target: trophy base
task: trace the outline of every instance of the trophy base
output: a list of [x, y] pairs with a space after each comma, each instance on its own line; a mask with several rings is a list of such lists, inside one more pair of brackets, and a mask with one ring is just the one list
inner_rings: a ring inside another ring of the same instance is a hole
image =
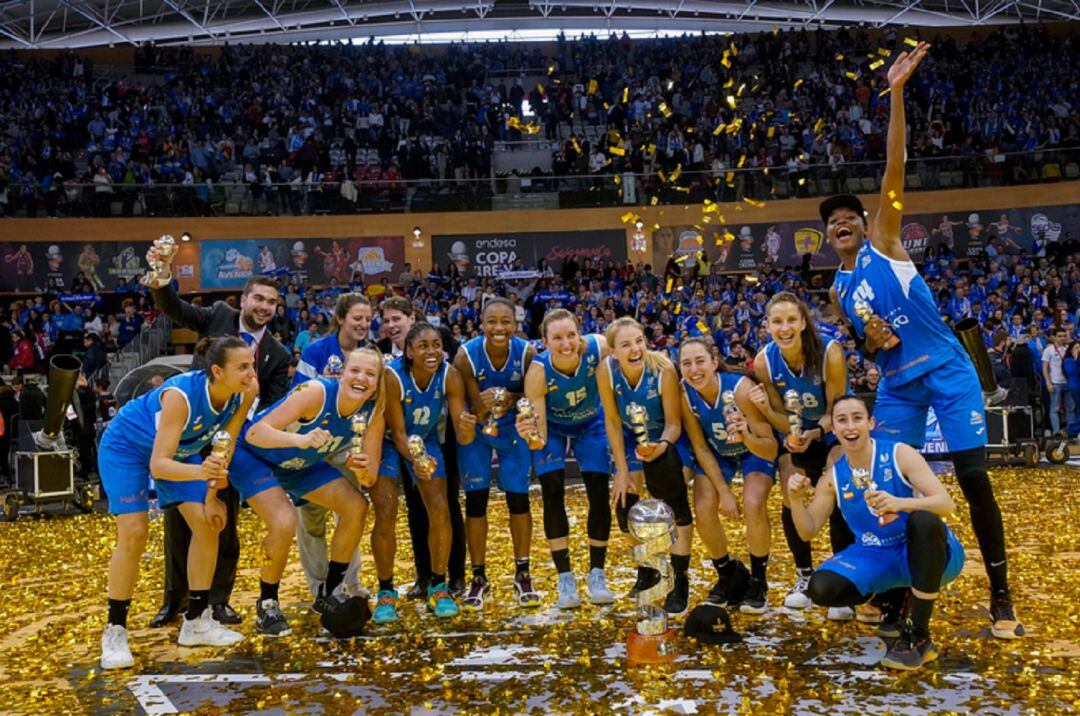
[[672, 662], [676, 657], [676, 633], [674, 629], [668, 629], [667, 631], [656, 635], [643, 635], [634, 630], [629, 633], [627, 639], [627, 657], [629, 662], [644, 664], [656, 664]]

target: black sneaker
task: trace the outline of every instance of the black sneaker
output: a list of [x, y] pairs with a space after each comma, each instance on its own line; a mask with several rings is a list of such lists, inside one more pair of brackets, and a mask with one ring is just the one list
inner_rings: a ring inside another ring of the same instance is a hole
[[343, 603], [344, 599], [336, 594], [325, 595], [325, 584], [319, 586], [319, 592], [310, 609], [317, 614], [324, 615], [339, 607]]
[[628, 595], [632, 600], [641, 592], [648, 589], [659, 582], [660, 578], [660, 574], [656, 570], [646, 567], [637, 567], [637, 578]]
[[451, 596], [457, 599], [461, 598], [466, 592], [466, 585], [463, 577], [455, 577], [450, 580], [448, 587]]
[[914, 633], [909, 622], [902, 627], [900, 635], [888, 650], [881, 663], [885, 667], [902, 670], [915, 670], [937, 657], [937, 651], [929, 636], [918, 637]]
[[225, 625], [236, 625], [242, 623], [242, 616], [234, 610], [228, 603], [216, 604], [211, 605], [213, 618], [220, 624]]
[[285, 617], [281, 611], [279, 603], [276, 599], [268, 599], [257, 602], [257, 616], [256, 629], [259, 634], [269, 637], [282, 637], [290, 635], [292, 632]]
[[765, 613], [767, 609], [767, 584], [765, 580], [753, 577], [751, 577], [748, 584], [747, 591], [739, 607], [741, 613], [760, 615]]
[[992, 595], [990, 608], [991, 632], [994, 637], [1002, 639], [1018, 639], [1026, 635], [1026, 631], [1021, 622], [1016, 618], [1010, 594], [1003, 589]]
[[904, 590], [894, 595], [887, 593], [881, 601], [882, 614], [883, 618], [876, 631], [877, 636], [884, 640], [900, 638], [910, 591]]
[[728, 575], [719, 575], [717, 580], [706, 598], [705, 603], [715, 606], [722, 607], [726, 607], [729, 596], [730, 588], [730, 579]]
[[425, 580], [417, 580], [406, 594], [406, 599], [413, 600], [427, 600], [429, 582]]
[[687, 574], [675, 575], [673, 588], [668, 594], [663, 605], [664, 611], [671, 615], [679, 615], [685, 612], [688, 607], [689, 593], [689, 582]]

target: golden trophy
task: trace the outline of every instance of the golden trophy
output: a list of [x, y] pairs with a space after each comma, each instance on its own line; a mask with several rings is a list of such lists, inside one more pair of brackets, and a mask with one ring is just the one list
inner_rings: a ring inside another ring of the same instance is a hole
[[434, 460], [426, 453], [426, 449], [423, 438], [417, 435], [410, 435], [407, 439], [407, 443], [408, 451], [418, 471], [422, 468], [424, 472], [433, 472], [435, 468]]
[[520, 415], [533, 419], [533, 426], [529, 431], [526, 437], [527, 443], [530, 450], [536, 450], [542, 448], [544, 443], [535, 426], [535, 412], [531, 402], [527, 397], [523, 397], [517, 401], [517, 408]]
[[668, 626], [668, 617], [661, 604], [673, 587], [674, 578], [668, 554], [675, 541], [675, 517], [671, 508], [661, 500], [647, 499], [637, 503], [629, 511], [627, 519], [629, 532], [640, 543], [633, 547], [633, 559], [639, 566], [658, 571], [660, 578], [656, 584], [636, 594], [637, 617], [635, 627], [627, 636], [627, 658], [630, 663], [656, 664], [670, 662], [676, 657], [675, 630]]
[[648, 413], [645, 407], [637, 403], [630, 403], [627, 407], [627, 414], [631, 429], [635, 434], [639, 446], [646, 447], [650, 444], [647, 425], [648, 421]]
[[507, 392], [504, 387], [493, 387], [493, 404], [490, 411], [488, 419], [482, 429], [482, 433], [490, 437], [498, 437], [499, 433], [498, 422], [505, 412], [505, 403]]
[[343, 361], [338, 355], [331, 355], [327, 361], [325, 369], [325, 373], [327, 377], [338, 377], [341, 375], [343, 368]]
[[864, 493], [864, 503], [871, 514], [877, 517], [879, 526], [884, 526], [896, 520], [899, 516], [895, 514], [882, 515], [865, 501], [865, 492], [877, 490], [876, 482], [872, 477], [871, 470], [866, 468], [857, 468], [851, 467], [851, 481], [853, 485]]
[[[224, 430], [220, 430], [213, 434], [211, 441], [211, 455], [216, 458], [223, 461], [227, 460], [232, 440], [231, 434]], [[208, 487], [214, 489], [224, 489], [228, 484], [227, 479], [213, 479], [208, 482]]]
[[[723, 405], [722, 412], [726, 421], [729, 421], [733, 418], [741, 414], [736, 405], [736, 399], [734, 391], [730, 390], [726, 390], [722, 392], [721, 400]], [[727, 432], [727, 443], [740, 443], [744, 440], [741, 435], [733, 432], [729, 429]]]
[[[879, 318], [873, 311], [869, 303], [864, 300], [856, 300], [854, 306], [854, 312], [859, 319], [863, 321], [864, 325], [868, 323], [875, 318]], [[885, 342], [882, 347], [887, 350], [892, 348], [899, 344], [900, 338], [893, 332]]]
[[802, 402], [798, 390], [790, 389], [784, 393], [784, 405], [788, 420], [790, 440], [793, 444], [802, 445], [804, 441], [801, 428], [802, 424]]
[[366, 415], [358, 412], [353, 415], [350, 420], [350, 426], [353, 434], [350, 440], [350, 453], [355, 456], [359, 456], [364, 454], [364, 443], [368, 426], [368, 419]]
[[171, 263], [163, 259], [169, 259], [175, 254], [177, 247], [175, 239], [170, 235], [165, 235], [152, 242], [157, 251], [158, 259], [153, 262], [152, 267], [147, 276], [149, 283], [156, 285], [163, 285], [172, 280]]

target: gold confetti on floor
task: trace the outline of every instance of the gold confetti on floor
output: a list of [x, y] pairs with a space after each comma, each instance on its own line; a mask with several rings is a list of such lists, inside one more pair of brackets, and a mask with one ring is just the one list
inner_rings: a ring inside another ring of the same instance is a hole
[[[241, 574], [233, 604], [244, 614], [246, 641], [232, 650], [176, 648], [176, 627], [153, 631], [144, 626], [157, 607], [161, 588], [161, 519], [152, 520], [151, 538], [130, 620], [136, 669], [102, 675], [96, 663], [105, 611], [106, 566], [113, 546], [114, 524], [105, 514], [53, 517], [0, 524], [0, 713], [165, 713], [167, 708], [204, 713], [360, 713], [429, 710], [433, 712], [626, 713], [696, 710], [700, 713], [879, 713], [890, 712], [1067, 713], [1080, 708], [1080, 609], [1080, 502], [1076, 498], [1076, 469], [995, 468], [991, 475], [1005, 518], [1014, 595], [1029, 637], [1007, 643], [989, 637], [985, 605], [987, 587], [964, 503], [951, 475], [944, 478], [962, 510], [949, 520], [969, 552], [964, 574], [945, 591], [935, 615], [934, 636], [942, 656], [923, 671], [899, 675], [874, 666], [884, 651], [868, 626], [826, 622], [820, 609], [795, 614], [780, 607], [792, 573], [779, 522], [779, 496], [773, 492], [773, 554], [770, 565], [769, 617], [732, 616], [746, 640], [740, 645], [699, 649], [680, 637], [681, 659], [665, 669], [627, 669], [624, 642], [634, 614], [625, 593], [634, 578], [626, 536], [612, 537], [608, 581], [620, 598], [611, 608], [589, 605], [582, 582], [583, 607], [567, 614], [554, 609], [554, 572], [543, 544], [539, 497], [534, 494], [533, 572], [545, 604], [531, 613], [511, 605], [511, 551], [504, 503], [492, 497], [488, 572], [495, 590], [484, 614], [437, 622], [416, 603], [401, 601], [402, 618], [395, 624], [370, 628], [368, 637], [350, 642], [328, 641], [306, 606], [306, 588], [294, 552], [281, 596], [295, 635], [266, 641], [253, 634], [259, 523], [250, 512], [243, 513]], [[587, 568], [586, 499], [579, 487], [568, 491], [574, 567], [581, 581]], [[712, 578], [697, 540], [692, 570], [695, 602], [706, 595]], [[407, 588], [412, 571], [403, 514], [399, 531], [398, 582]], [[747, 559], [739, 524], [726, 523], [737, 556]], [[363, 581], [374, 587], [371, 560], [365, 557]], [[825, 554], [825, 536], [815, 541], [816, 558]]]

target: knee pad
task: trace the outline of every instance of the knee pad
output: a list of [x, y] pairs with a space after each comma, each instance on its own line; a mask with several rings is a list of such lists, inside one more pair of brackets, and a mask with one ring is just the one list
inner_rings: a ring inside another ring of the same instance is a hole
[[587, 521], [587, 533], [590, 538], [599, 541], [606, 541], [610, 537], [611, 519], [609, 480], [609, 476], [601, 473], [586, 472], [581, 475], [587, 492], [589, 507]]
[[918, 510], [909, 514], [906, 530], [910, 545], [912, 539], [917, 536], [923, 540], [930, 539], [944, 544], [947, 539], [947, 529], [943, 520], [936, 514], [923, 510]]
[[518, 493], [506, 492], [505, 497], [508, 510], [511, 515], [528, 514], [530, 511], [530, 506], [529, 495], [526, 493]]
[[543, 512], [545, 536], [550, 540], [568, 536], [569, 532], [569, 522], [566, 514], [564, 498], [565, 492], [565, 474], [563, 469], [540, 476], [543, 500]]
[[820, 606], [830, 607], [851, 606], [866, 601], [866, 597], [860, 593], [853, 583], [845, 577], [827, 570], [816, 570], [809, 581], [808, 593], [812, 602]]
[[648, 489], [653, 496], [665, 502], [673, 511], [675, 515], [675, 522], [677, 526], [690, 526], [693, 520], [688, 497], [687, 487], [681, 473], [681, 468], [677, 468], [677, 460], [673, 461], [661, 459], [651, 463], [646, 463], [644, 470]]
[[466, 516], [470, 518], [485, 518], [488, 504], [490, 488], [489, 487], [465, 492], [465, 508]]

